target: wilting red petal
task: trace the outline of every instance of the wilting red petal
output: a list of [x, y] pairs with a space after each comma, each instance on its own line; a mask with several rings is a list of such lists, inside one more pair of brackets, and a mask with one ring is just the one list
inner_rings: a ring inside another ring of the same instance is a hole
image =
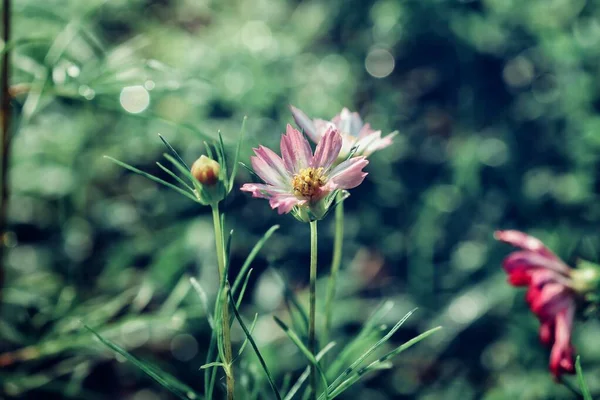
[[561, 261], [555, 257], [549, 257], [530, 251], [517, 251], [512, 253], [503, 260], [503, 267], [507, 273], [511, 274], [516, 269], [528, 270], [535, 269], [544, 269], [551, 270], [564, 275], [568, 275], [570, 269]]
[[[517, 230], [499, 230], [494, 233], [494, 237], [498, 240], [526, 250], [534, 252], [546, 257], [558, 259], [559, 258], [538, 239], [534, 237]], [[568, 273], [569, 267], [564, 264], [565, 273]]]
[[573, 358], [574, 350], [570, 342], [575, 308], [575, 304], [572, 300], [566, 307], [557, 314], [555, 321], [555, 341], [551, 351], [550, 362], [550, 369], [557, 381], [563, 373], [574, 373], [574, 365]]
[[528, 271], [521, 269], [516, 269], [509, 273], [508, 278], [509, 283], [514, 286], [525, 286], [529, 285], [531, 281], [531, 277]]
[[554, 335], [555, 325], [554, 319], [549, 319], [542, 322], [540, 328], [539, 334], [540, 340], [543, 344], [547, 346], [551, 345], [554, 339]]

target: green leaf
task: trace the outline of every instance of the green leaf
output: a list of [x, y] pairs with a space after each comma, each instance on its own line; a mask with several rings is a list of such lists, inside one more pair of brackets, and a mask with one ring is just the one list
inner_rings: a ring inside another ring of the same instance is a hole
[[[291, 400], [295, 394], [296, 394], [303, 384], [308, 378], [310, 374], [310, 366], [307, 366], [303, 372], [295, 383], [290, 389], [284, 398], [284, 400]], [[317, 354], [316, 359], [318, 361], [320, 361], [324, 355], [336, 345], [336, 342], [331, 342], [327, 345]]]
[[334, 381], [327, 390], [331, 391], [348, 376], [354, 372], [366, 358], [370, 355], [390, 339], [393, 335], [403, 324], [416, 310], [416, 308], [409, 312], [399, 321], [396, 324], [387, 334], [369, 348], [360, 356], [341, 374]]
[[326, 377], [318, 362], [315, 357], [305, 345], [295, 332], [288, 327], [285, 323], [275, 316], [273, 316], [275, 321], [282, 329], [286, 334], [305, 356], [309, 360], [312, 365], [314, 365], [318, 372], [323, 385], [323, 396], [325, 400], [329, 399], [328, 390], [328, 385]]
[[180, 156], [177, 152], [168, 142], [161, 134], [158, 134], [159, 138], [160, 138], [167, 148], [173, 155], [181, 164], [184, 167], [188, 170], [190, 170], [190, 168]]
[[[238, 358], [242, 354], [249, 341], [247, 336], [246, 338], [242, 344], [238, 352]], [[258, 317], [258, 313], [256, 313], [254, 317], [253, 321], [249, 329], [250, 333], [251, 334], [252, 334], [255, 328], [257, 321]]]
[[[408, 341], [402, 345], [391, 351], [365, 367], [360, 369], [351, 375], [343, 382], [340, 385], [330, 392], [330, 398], [333, 399], [350, 387], [362, 377], [369, 372], [383, 368], [386, 369], [389, 365], [388, 360], [392, 358], [426, 338], [442, 328], [438, 326], [427, 331]], [[320, 400], [323, 397], [319, 397]]]
[[242, 143], [245, 132], [245, 125], [247, 120], [247, 116], [244, 116], [237, 143], [235, 152], [231, 175], [229, 179], [229, 186], [227, 189], [228, 194], [232, 190], [234, 183], [235, 178], [237, 173], [239, 157]]
[[580, 361], [580, 356], [578, 355], [576, 359], [575, 368], [576, 366], [577, 378], [579, 387], [582, 393], [584, 400], [593, 400], [588, 387], [585, 381], [583, 374]]
[[202, 287], [199, 283], [195, 278], [191, 277], [190, 282], [200, 298], [201, 303], [202, 307], [206, 314], [208, 319], [209, 324], [211, 329], [215, 329], [214, 324], [214, 318], [211, 314], [209, 310], [208, 301], [208, 297], [206, 293]]
[[250, 269], [249, 269], [247, 274], [246, 275], [244, 282], [241, 288], [240, 293], [236, 302], [236, 306], [239, 308], [243, 299], [247, 286], [249, 279], [253, 270], [252, 268]]
[[104, 338], [94, 330], [85, 324], [84, 327], [99, 339], [103, 344], [122, 356], [139, 368], [149, 376], [180, 399], [186, 400], [201, 399], [201, 397], [188, 386], [169, 374], [159, 369], [159, 368], [144, 361], [139, 360], [124, 349], [113, 342]]
[[302, 323], [301, 327], [304, 332], [308, 332], [308, 316], [306, 312], [300, 303], [295, 293], [291, 289], [287, 283], [285, 279], [284, 280], [278, 270], [272, 269], [275, 277], [277, 277], [280, 283], [284, 288], [284, 297], [285, 303], [289, 313], [292, 318], [293, 324], [296, 328], [295, 319], [295, 314], [291, 306], [293, 305], [296, 310], [300, 315]]
[[379, 305], [363, 325], [362, 329], [355, 337], [341, 352], [336, 358], [332, 365], [328, 368], [327, 373], [333, 375], [338, 373], [348, 361], [351, 356], [359, 351], [367, 343], [373, 340], [373, 335], [375, 334], [379, 335], [381, 321], [384, 316], [387, 315], [394, 305], [394, 301], [386, 300]]
[[164, 166], [159, 162], [155, 163], [164, 171], [176, 180], [185, 187], [186, 187], [192, 194], [194, 189], [190, 186], [178, 176], [175, 174], [170, 170]]
[[215, 367], [224, 367], [224, 364], [221, 362], [210, 362], [210, 363], [202, 365], [200, 368], [201, 369], [205, 369]]
[[140, 170], [130, 165], [105, 155], [104, 157], [121, 166], [131, 171], [141, 175], [147, 178], [163, 185], [172, 189], [197, 202], [198, 201], [194, 196], [182, 189], [155, 176]]
[[245, 261], [241, 268], [239, 273], [234, 282], [232, 288], [232, 293], [236, 294], [239, 287], [243, 280], [247, 270], [250, 268], [251, 264], [254, 260], [258, 253], [262, 248], [266, 242], [272, 235], [280, 226], [278, 225], [273, 225], [254, 246]]
[[238, 321], [244, 332], [247, 338], [254, 350], [265, 373], [273, 391], [277, 399], [280, 400], [282, 399], [276, 386], [273, 378], [267, 366], [265, 361], [260, 352], [257, 345], [252, 337], [250, 332], [243, 321], [235, 304], [233, 297], [232, 298], [229, 292], [230, 300], [235, 317]]

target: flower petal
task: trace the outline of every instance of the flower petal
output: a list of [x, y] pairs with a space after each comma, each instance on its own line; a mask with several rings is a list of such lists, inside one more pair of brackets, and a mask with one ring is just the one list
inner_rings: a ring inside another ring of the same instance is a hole
[[286, 134], [282, 135], [281, 141], [280, 143], [284, 166], [292, 174], [296, 174], [301, 169], [308, 167], [312, 159], [312, 151], [309, 143], [301, 133], [288, 124], [286, 128]]
[[289, 213], [292, 210], [294, 206], [299, 206], [305, 204], [307, 200], [302, 200], [298, 198], [291, 194], [278, 194], [274, 196], [269, 200], [270, 205], [273, 209], [277, 209], [279, 214]]
[[292, 178], [286, 170], [282, 159], [275, 153], [271, 150], [263, 146], [259, 146], [258, 148], [253, 149], [256, 155], [255, 157], [251, 157], [251, 163], [255, 173], [264, 181], [269, 184], [280, 187], [287, 187]]
[[575, 372], [573, 359], [574, 349], [571, 343], [571, 335], [575, 309], [575, 303], [572, 301], [557, 314], [555, 322], [555, 338], [550, 357], [550, 369], [556, 379], [559, 380], [562, 374], [567, 373], [571, 374]]
[[278, 195], [282, 193], [282, 189], [277, 189], [273, 186], [265, 184], [248, 183], [243, 185], [240, 189], [242, 191], [251, 192], [253, 197], [258, 198], [262, 198], [269, 199], [275, 195]]
[[329, 175], [328, 185], [332, 186], [329, 190], [342, 189], [350, 189], [360, 185], [368, 173], [361, 171], [368, 164], [368, 160], [364, 157], [354, 157], [341, 163], [333, 169]]
[[363, 126], [363, 122], [360, 116], [357, 112], [350, 112], [348, 108], [344, 107], [341, 112], [332, 119], [332, 121], [338, 128], [343, 134], [348, 134], [354, 136], [358, 136]]
[[327, 131], [323, 136], [321, 140], [318, 144], [313, 158], [312, 158], [310, 166], [316, 168], [322, 167], [326, 171], [330, 168], [338, 156], [342, 146], [342, 138], [337, 129], [329, 127]]
[[306, 134], [316, 143], [318, 143], [320, 136], [314, 123], [303, 111], [297, 108], [292, 105], [289, 105], [290, 110], [295, 121], [298, 127]]
[[[550, 270], [563, 275], [564, 277], [564, 264], [556, 258], [549, 258], [530, 251], [518, 251], [512, 253], [503, 260], [503, 267], [509, 276], [509, 280], [514, 279], [518, 280], [517, 275], [520, 274], [529, 274], [537, 269], [543, 269]], [[515, 283], [514, 286], [521, 286]], [[515, 278], [511, 278], [514, 274]]]
[[516, 230], [499, 230], [494, 233], [494, 237], [498, 240], [517, 247], [537, 253], [547, 257], [559, 258], [555, 254], [542, 243], [539, 239]]

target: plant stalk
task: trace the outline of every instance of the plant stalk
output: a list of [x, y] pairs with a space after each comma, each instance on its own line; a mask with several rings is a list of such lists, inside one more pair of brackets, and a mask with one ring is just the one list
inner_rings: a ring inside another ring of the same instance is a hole
[[10, 51], [9, 47], [11, 38], [11, 0], [3, 0], [3, 12], [2, 17], [3, 23], [2, 38], [5, 46], [2, 58], [1, 94], [2, 98], [1, 109], [1, 143], [2, 155], [0, 167], [0, 274], [0, 300], [4, 283], [4, 260], [5, 256], [8, 209], [9, 193], [8, 171], [10, 151], [10, 145], [11, 137], [10, 132], [11, 108], [10, 101], [11, 99], [9, 82], [10, 74]]
[[341, 263], [344, 231], [344, 210], [343, 201], [339, 201], [335, 210], [335, 226], [334, 249], [333, 257], [327, 286], [327, 290], [325, 304], [325, 324], [324, 343], [328, 342], [332, 324], [333, 304], [335, 296], [337, 282], [337, 278]]
[[[310, 268], [310, 285], [309, 289], [310, 293], [309, 316], [309, 349], [315, 357], [317, 353], [316, 344], [315, 330], [316, 310], [316, 292], [317, 270], [317, 221], [310, 221], [311, 239]], [[313, 400], [317, 400], [318, 378], [316, 366], [312, 363], [310, 376], [311, 396]]]
[[[224, 351], [225, 360], [224, 360], [226, 376], [227, 400], [233, 400], [234, 396], [235, 384], [232, 367], [232, 351], [229, 320], [230, 321], [228, 302], [228, 295], [221, 296], [223, 300], [222, 308], [222, 324]], [[217, 256], [220, 280], [221, 284], [227, 278], [225, 275], [225, 252], [223, 230], [221, 223], [221, 219], [218, 204], [212, 205], [212, 210]]]

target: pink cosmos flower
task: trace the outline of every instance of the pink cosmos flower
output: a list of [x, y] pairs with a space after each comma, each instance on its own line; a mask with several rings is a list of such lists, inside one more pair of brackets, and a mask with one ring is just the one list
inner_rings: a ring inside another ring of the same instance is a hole
[[344, 160], [348, 157], [353, 147], [356, 147], [355, 155], [367, 157], [375, 151], [382, 149], [392, 144], [392, 139], [398, 132], [392, 133], [382, 138], [380, 129], [377, 131], [372, 129], [369, 123], [364, 123], [357, 112], [350, 112], [346, 107], [330, 121], [319, 119], [310, 119], [304, 112], [297, 108], [290, 105], [290, 109], [296, 123], [309, 137], [313, 142], [318, 143], [322, 140], [329, 127], [333, 126], [339, 130], [343, 138], [342, 148], [337, 159]]
[[508, 275], [508, 281], [515, 286], [528, 286], [526, 298], [531, 310], [535, 313], [540, 321], [540, 339], [542, 343], [552, 347], [550, 358], [550, 369], [557, 381], [563, 373], [574, 373], [573, 348], [571, 344], [571, 335], [576, 305], [577, 285], [573, 278], [577, 271], [569, 267], [561, 260], [539, 240], [519, 231], [508, 230], [495, 232], [495, 239], [523, 249], [510, 254], [503, 262], [503, 267]]
[[331, 125], [324, 134], [313, 153], [309, 143], [301, 133], [288, 124], [280, 143], [282, 157], [263, 146], [253, 149], [256, 155], [250, 158], [254, 171], [265, 183], [261, 184], [247, 183], [240, 190], [250, 192], [255, 197], [268, 199], [272, 208], [278, 210], [279, 214], [293, 212], [294, 216], [303, 221], [320, 219], [324, 216], [339, 190], [351, 189], [361, 184], [367, 174], [361, 170], [369, 163], [365, 157], [354, 157], [334, 166], [342, 148], [342, 138], [337, 129]]

